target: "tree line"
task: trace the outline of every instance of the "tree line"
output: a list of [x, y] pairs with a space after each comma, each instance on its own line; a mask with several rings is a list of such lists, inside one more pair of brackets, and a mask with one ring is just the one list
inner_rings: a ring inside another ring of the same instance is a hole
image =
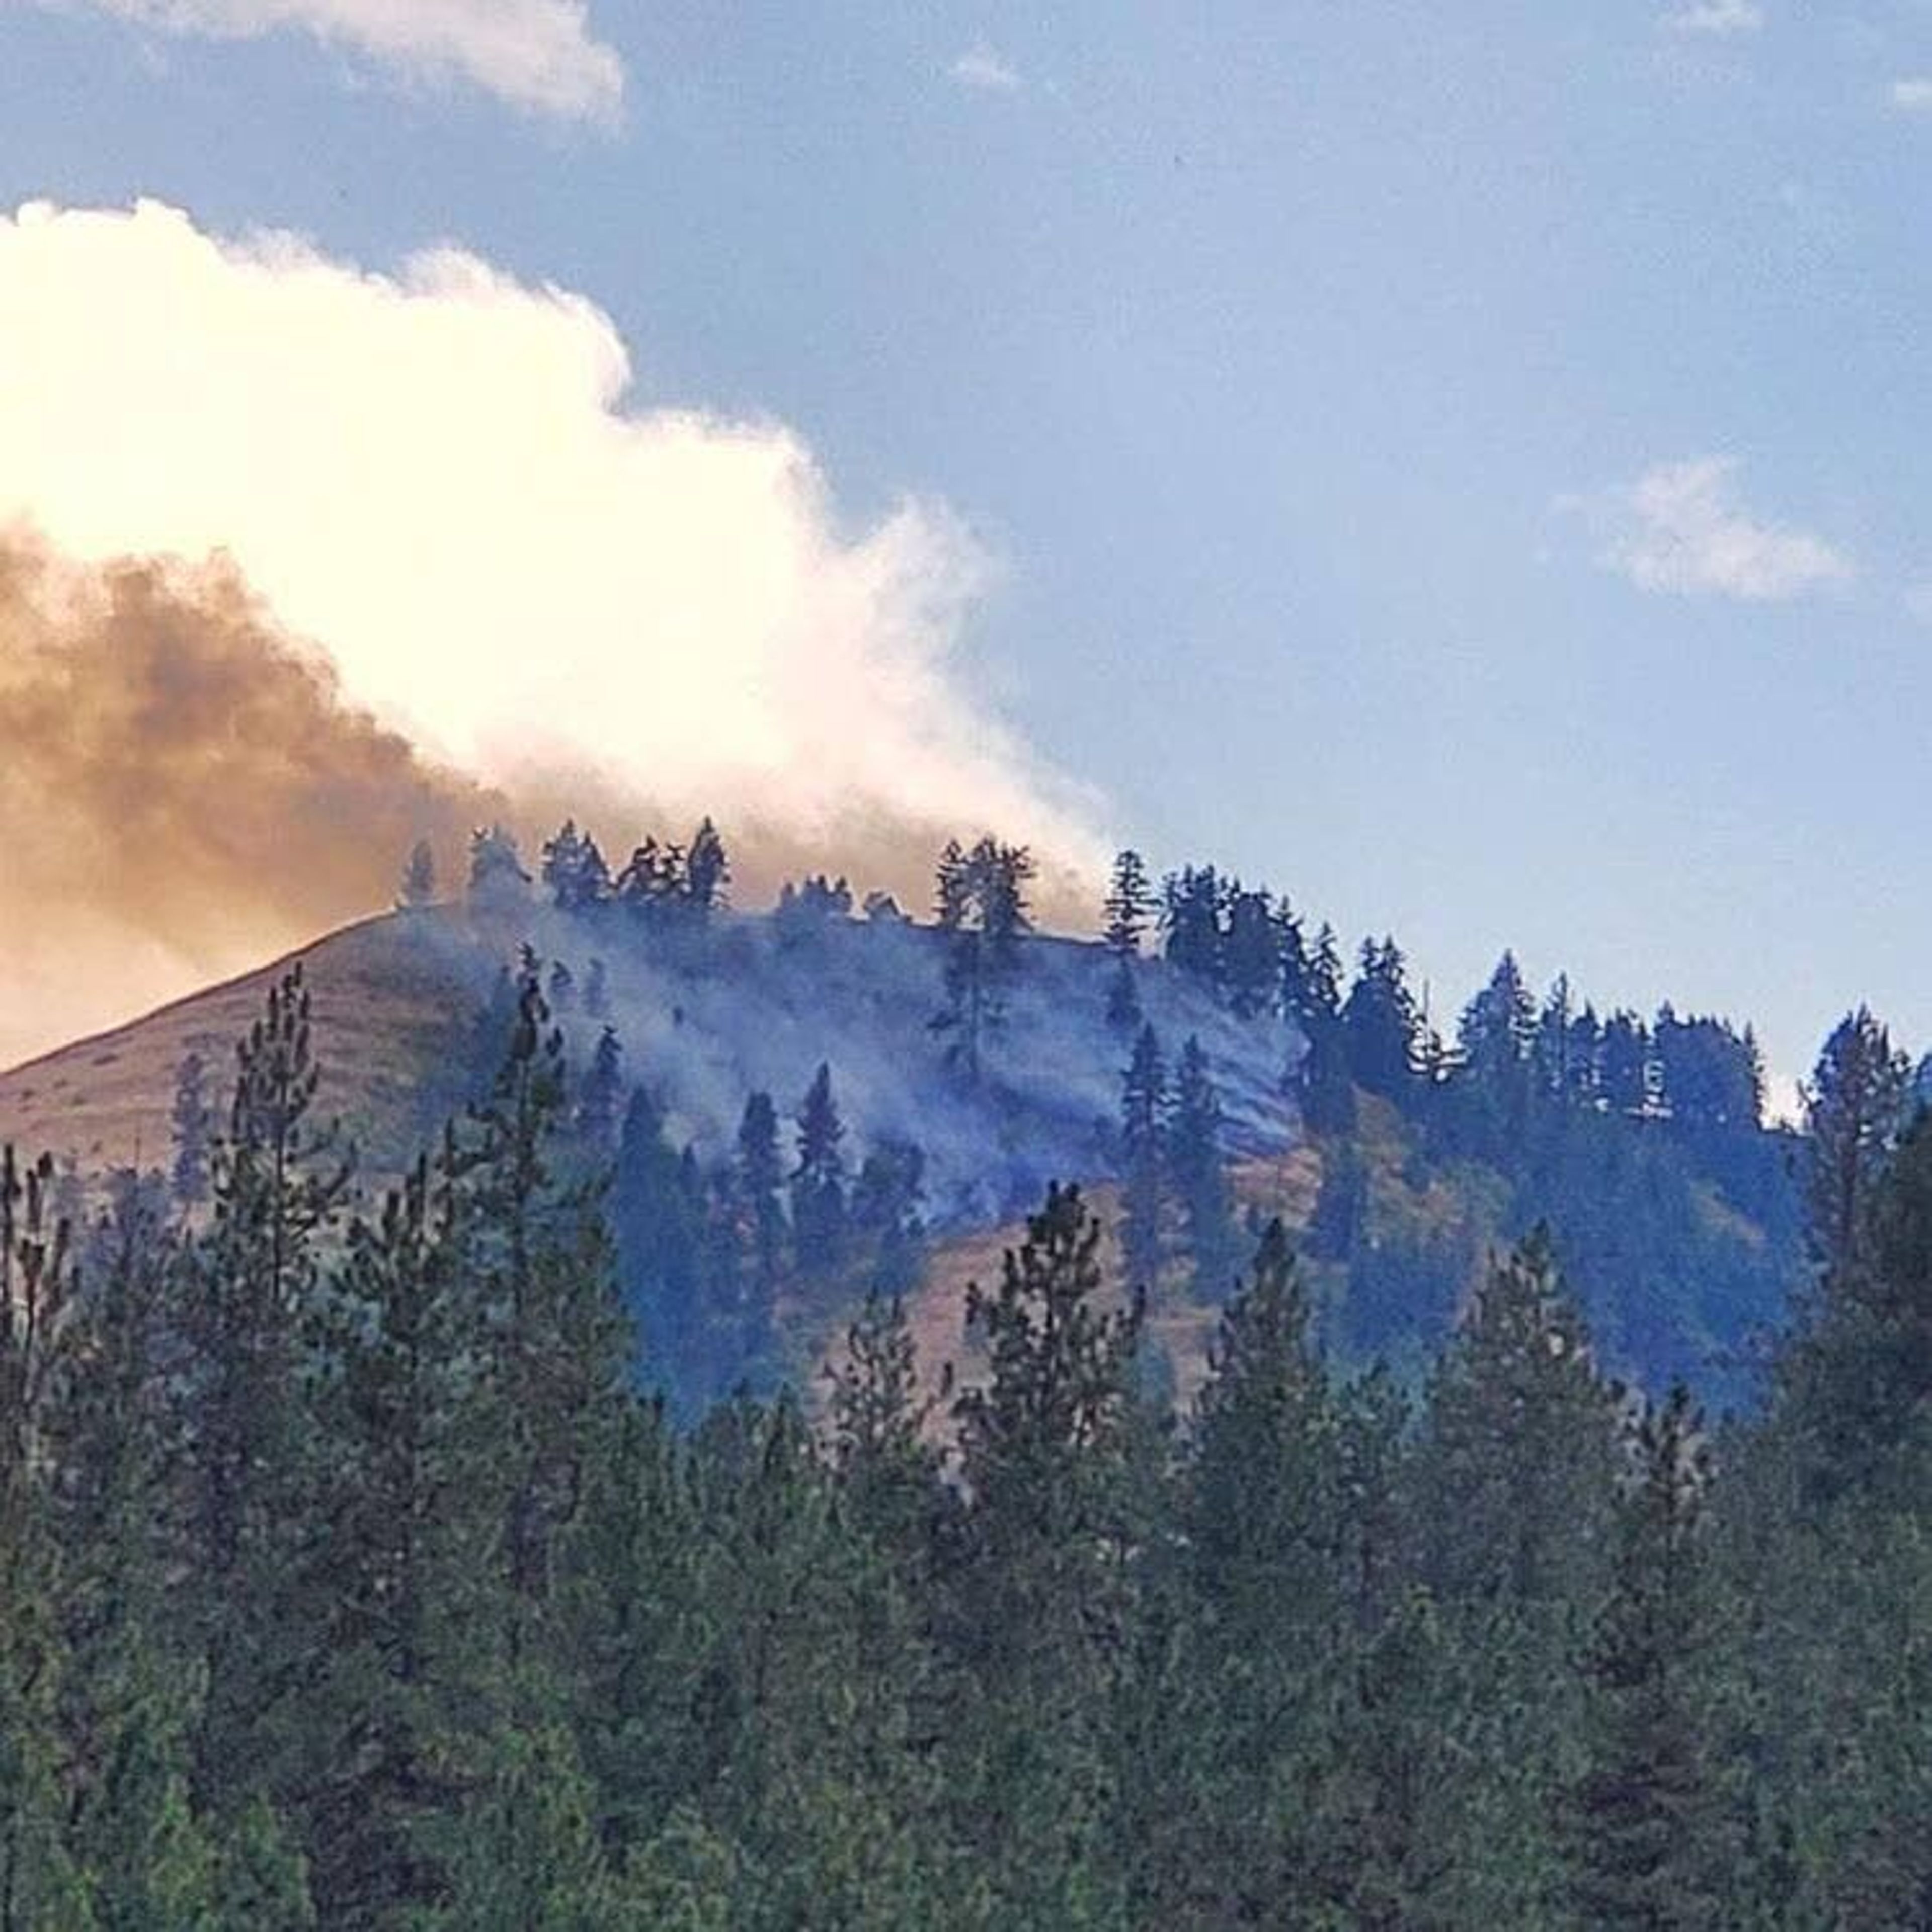
[[[966, 1315], [986, 1371], [952, 1390], [921, 1382], [902, 1302], [868, 1295], [818, 1402], [738, 1392], [681, 1427], [648, 1390], [599, 1186], [571, 1126], [578, 1095], [536, 974], [520, 976], [495, 1080], [374, 1208], [358, 1207], [340, 1137], [318, 1118], [308, 993], [292, 973], [238, 1051], [226, 1112], [205, 1147], [205, 1204], [184, 1218], [160, 1174], [118, 1174], [101, 1210], [64, 1220], [50, 1162], [0, 1165], [0, 1932], [300, 1928], [1097, 1928], [1920, 1926], [1932, 1899], [1932, 1756], [1922, 1683], [1932, 1558], [1923, 1499], [1932, 1468], [1932, 1126], [1912, 1117], [1905, 1064], [1869, 1015], [1848, 1018], [1820, 1063], [1808, 1171], [1818, 1276], [1750, 1420], [1711, 1430], [1680, 1390], [1650, 1400], [1606, 1378], [1546, 1237], [1498, 1258], [1415, 1394], [1324, 1356], [1286, 1232], [1271, 1226], [1226, 1293], [1207, 1383], [1178, 1417], [1139, 1373], [1146, 1317], [1100, 1263], [1101, 1228], [1076, 1190], [1055, 1189]], [[748, 1164], [771, 1176], [763, 1108]]]

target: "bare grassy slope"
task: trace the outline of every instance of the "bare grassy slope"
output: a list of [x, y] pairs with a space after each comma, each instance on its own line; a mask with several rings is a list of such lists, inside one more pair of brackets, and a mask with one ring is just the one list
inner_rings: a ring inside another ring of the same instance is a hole
[[[765, 1090], [788, 1120], [821, 1060], [830, 1064], [853, 1165], [882, 1138], [910, 1139], [926, 1151], [927, 1211], [935, 1226], [972, 1228], [1004, 1222], [1036, 1204], [1047, 1180], [1100, 1178], [1109, 1172], [1127, 1042], [1104, 1021], [1109, 966], [1098, 946], [1046, 937], [1028, 940], [1003, 1030], [986, 1045], [982, 1077], [970, 1082], [949, 1067], [932, 1021], [943, 999], [940, 936], [928, 928], [832, 919], [800, 925], [762, 915], [724, 914], [705, 928], [655, 931], [616, 907], [572, 917], [532, 902], [477, 925], [457, 909], [376, 918], [321, 939], [299, 954], [312, 992], [322, 1113], [341, 1117], [371, 1184], [394, 1173], [447, 1108], [486, 1079], [495, 1050], [482, 1012], [524, 942], [568, 968], [578, 991], [557, 1010], [572, 1064], [586, 1065], [606, 1018], [620, 1034], [628, 1078], [649, 1084], [678, 1141], [694, 1142], [707, 1160], [729, 1154], [747, 1095]], [[284, 961], [0, 1075], [0, 1136], [98, 1168], [133, 1161], [165, 1162], [176, 1068], [190, 1050], [207, 1059], [211, 1098], [221, 1104], [237, 1040], [256, 1018]], [[1238, 1021], [1198, 986], [1152, 961], [1142, 968], [1142, 1000], [1172, 1058], [1190, 1034], [1202, 1039], [1221, 1092], [1232, 1148], [1248, 1158], [1281, 1152], [1296, 1138], [1282, 1073], [1300, 1048], [1293, 1030], [1273, 1020]], [[584, 1008], [593, 961], [602, 963], [607, 1005], [594, 1016]]]
[[199, 1052], [208, 1064], [209, 1096], [218, 1110], [224, 1104], [236, 1043], [262, 1012], [271, 985], [296, 960], [302, 962], [314, 1001], [315, 1044], [325, 1074], [319, 1103], [324, 1114], [340, 1117], [378, 1170], [394, 1167], [414, 1119], [424, 1074], [445, 1048], [451, 1022], [475, 1004], [476, 973], [463, 946], [426, 943], [416, 919], [449, 923], [440, 914], [374, 919], [324, 937], [301, 951], [126, 1024], [0, 1073], [0, 1140], [76, 1160], [86, 1170], [166, 1160], [176, 1070], [185, 1054]]

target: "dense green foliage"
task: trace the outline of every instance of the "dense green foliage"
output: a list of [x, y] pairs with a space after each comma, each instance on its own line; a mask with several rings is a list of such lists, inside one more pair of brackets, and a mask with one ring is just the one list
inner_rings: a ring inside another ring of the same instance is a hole
[[[915, 1150], [880, 1148], [849, 1172], [829, 1075], [802, 1097], [795, 1163], [770, 1100], [754, 1097], [728, 1171], [704, 1176], [667, 1144], [647, 1096], [632, 1100], [615, 1156], [631, 1179], [607, 1226], [608, 1110], [573, 1089], [532, 961], [512, 988], [498, 1077], [373, 1211], [354, 1205], [344, 1149], [317, 1120], [306, 992], [292, 974], [239, 1052], [228, 1122], [209, 1150], [207, 1209], [184, 1217], [166, 1176], [122, 1174], [79, 1226], [61, 1219], [52, 1164], [0, 1168], [0, 1932], [853, 1928], [1216, 1932], [1240, 1928], [1921, 1927], [1932, 1913], [1932, 1126], [1907, 1126], [1882, 1035], [1855, 1028], [1820, 1069], [1812, 1173], [1822, 1273], [1758, 1416], [1714, 1440], [1681, 1389], [1654, 1405], [1609, 1381], [1544, 1235], [1494, 1261], [1416, 1388], [1332, 1366], [1286, 1234], [1272, 1225], [1224, 1307], [1206, 1386], [1178, 1417], [1142, 1369], [1142, 1301], [1102, 1276], [1101, 1227], [1076, 1190], [1056, 1190], [965, 1316], [981, 1373], [956, 1389], [922, 1385], [904, 1307], [919, 1184]], [[716, 1337], [670, 1322], [682, 1306], [762, 1332], [802, 1222], [807, 1255], [870, 1291], [820, 1404], [728, 1392], [683, 1426], [650, 1394], [653, 1348], [715, 1353]], [[1204, 1243], [1214, 1097], [1198, 1065], [1170, 1111], [1150, 1052], [1128, 1097]], [[1520, 1068], [1527, 1006], [1507, 987], [1467, 1032], [1469, 1060]], [[639, 1342], [620, 1289], [620, 1255], [691, 1281]], [[1339, 1192], [1321, 1238], [1346, 1242], [1352, 1210]]]

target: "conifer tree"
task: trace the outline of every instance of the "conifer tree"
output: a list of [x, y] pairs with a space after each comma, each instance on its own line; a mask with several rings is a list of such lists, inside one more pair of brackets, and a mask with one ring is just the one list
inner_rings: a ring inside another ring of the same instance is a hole
[[1222, 976], [1222, 884], [1214, 868], [1189, 866], [1163, 880], [1161, 922], [1165, 938], [1165, 957], [1175, 968], [1210, 985], [1219, 986]]
[[472, 905], [488, 912], [517, 910], [527, 903], [531, 877], [524, 867], [518, 842], [513, 833], [499, 824], [475, 830], [471, 838], [468, 896]]
[[685, 856], [674, 842], [661, 846], [654, 836], [648, 836], [636, 849], [615, 881], [614, 897], [634, 915], [647, 920], [659, 920], [685, 902], [688, 889]]
[[1508, 1144], [1522, 1133], [1532, 1092], [1532, 1058], [1538, 1036], [1535, 1004], [1513, 953], [1505, 952], [1487, 984], [1462, 1012], [1457, 1030], [1458, 1072], [1474, 1090], [1490, 1132]]
[[754, 1328], [762, 1335], [768, 1328], [783, 1267], [787, 1228], [784, 1200], [785, 1177], [776, 1111], [769, 1094], [760, 1091], [748, 1095], [741, 1118], [736, 1141], [736, 1190], [747, 1220], [752, 1292], [757, 1307]]
[[178, 1252], [161, 1176], [125, 1172], [110, 1178], [106, 1213], [86, 1245], [88, 1275], [63, 1322], [63, 1365], [46, 1432], [44, 1514], [58, 1559], [56, 1603], [62, 1672], [56, 1708], [68, 1851], [87, 1877], [96, 1932], [194, 1922], [195, 1911], [213, 1910], [212, 1846], [187, 1804], [188, 1742], [196, 1710], [196, 1672], [181, 1669], [163, 1641], [171, 1563], [166, 1485], [171, 1442], [167, 1387], [176, 1366], [170, 1331]]
[[308, 1634], [291, 1614], [286, 1594], [318, 1443], [306, 1415], [304, 1344], [316, 1317], [321, 1252], [337, 1226], [351, 1169], [334, 1127], [311, 1123], [320, 1074], [311, 1053], [311, 1003], [298, 963], [271, 988], [266, 1012], [240, 1047], [230, 1124], [212, 1157], [212, 1220], [188, 1256], [180, 1307], [187, 1358], [180, 1384], [186, 1441], [188, 1581], [182, 1593], [189, 1643], [206, 1670], [207, 1695], [196, 1743], [196, 1794], [204, 1807], [224, 1814], [260, 1791], [273, 1729]]
[[1105, 904], [1104, 943], [1109, 956], [1117, 960], [1132, 960], [1140, 956], [1142, 940], [1150, 927], [1156, 905], [1144, 861], [1138, 853], [1129, 848], [1117, 855]]
[[206, 1063], [200, 1053], [190, 1049], [178, 1064], [170, 1120], [172, 1144], [172, 1194], [176, 1206], [190, 1211], [201, 1208], [208, 1198], [209, 1162], [214, 1120], [207, 1096]]
[[1155, 902], [1144, 865], [1138, 854], [1126, 849], [1118, 855], [1104, 908], [1103, 942], [1111, 963], [1107, 1022], [1118, 1030], [1127, 1031], [1139, 1024], [1140, 1007], [1135, 972], [1144, 938], [1155, 911]]
[[1310, 1307], [1281, 1222], [1264, 1231], [1249, 1279], [1223, 1314], [1182, 1480], [1178, 1525], [1186, 1572], [1181, 1702], [1168, 1727], [1192, 1730], [1192, 1844], [1180, 1851], [1197, 1894], [1208, 1894], [1228, 1923], [1311, 1907], [1322, 1888], [1324, 1820], [1303, 1808], [1271, 1804], [1271, 1792], [1315, 1787], [1334, 1773], [1333, 1709], [1354, 1674], [1357, 1602], [1344, 1550], [1377, 1500], [1370, 1490], [1354, 1490], [1340, 1412], [1310, 1338]]
[[[1796, 1453], [1808, 1492], [1816, 1499], [1862, 1491], [1892, 1498], [1918, 1481], [1928, 1397], [1932, 1397], [1932, 1115], [1922, 1112], [1889, 1152], [1887, 1167], [1875, 1178], [1850, 1176], [1855, 1154], [1844, 1149], [1826, 1174], [1826, 1203], [1841, 1208], [1847, 1183], [1861, 1188], [1849, 1237], [1850, 1256], [1824, 1276], [1817, 1295], [1778, 1366], [1784, 1423], [1796, 1430]], [[1868, 1146], [1864, 1158], [1872, 1160], [1881, 1150]]]
[[425, 910], [434, 904], [437, 884], [434, 848], [428, 839], [418, 839], [410, 850], [400, 877], [395, 908], [398, 911], [409, 912]]
[[1308, 1625], [1340, 1580], [1334, 1558], [1340, 1534], [1336, 1424], [1328, 1383], [1310, 1339], [1310, 1310], [1282, 1223], [1276, 1219], [1264, 1230], [1250, 1279], [1223, 1312], [1201, 1408], [1190, 1494], [1188, 1541], [1199, 1573], [1204, 1615], [1232, 1635], [1234, 1652], [1253, 1656], [1252, 1646], [1299, 1646], [1306, 1649]]
[[1612, 1582], [1583, 1661], [1587, 1766], [1573, 1790], [1570, 1820], [1572, 1901], [1584, 1923], [1606, 1928], [1720, 1928], [1741, 1922], [1744, 1900], [1736, 1863], [1738, 1849], [1712, 1761], [1710, 1608], [1699, 1518], [1710, 1474], [1700, 1423], [1688, 1391], [1680, 1383], [1636, 1425], [1633, 1477], [1617, 1507]]
[[1275, 1003], [1280, 1012], [1306, 1033], [1316, 1018], [1313, 970], [1302, 922], [1284, 896], [1274, 907], [1274, 921], [1278, 956], [1278, 981]]
[[1238, 884], [1230, 890], [1227, 902], [1227, 926], [1222, 947], [1222, 976], [1230, 1006], [1242, 1018], [1253, 1018], [1273, 1012], [1280, 993], [1281, 977], [1280, 938], [1272, 901], [1266, 892], [1243, 890]]
[[1568, 975], [1559, 974], [1538, 1010], [1531, 1054], [1537, 1090], [1542, 1095], [1568, 1103], [1579, 1097], [1573, 1057], [1576, 1042], [1576, 1023], [1578, 1018]]
[[723, 840], [710, 816], [705, 817], [693, 837], [685, 868], [686, 892], [691, 906], [702, 916], [723, 906], [730, 877], [728, 859]]
[[426, 1932], [620, 1932], [627, 1922], [593, 1828], [593, 1800], [572, 1738], [562, 1726], [509, 1729], [496, 1742], [492, 1776], [470, 1811], [449, 1833], [447, 1856], [452, 1876], [446, 1901], [417, 1921]]
[[1122, 1216], [1119, 1234], [1127, 1283], [1135, 1292], [1151, 1294], [1159, 1282], [1162, 1255], [1161, 1228], [1167, 1163], [1166, 1141], [1169, 1096], [1159, 1042], [1150, 1025], [1143, 1024], [1122, 1082]]
[[541, 850], [541, 878], [560, 910], [572, 908], [584, 842], [573, 818], [567, 818], [555, 835], [544, 843]]
[[830, 1446], [833, 1467], [854, 1520], [909, 1570], [921, 1574], [931, 1552], [931, 1536], [942, 1505], [940, 1456], [928, 1434], [929, 1420], [946, 1393], [928, 1394], [922, 1387], [914, 1340], [901, 1298], [874, 1292], [846, 1332], [844, 1356], [828, 1367]]
[[801, 1105], [797, 1119], [797, 1160], [790, 1178], [791, 1224], [800, 1270], [809, 1280], [823, 1282], [836, 1274], [844, 1260], [848, 1228], [847, 1170], [842, 1148], [845, 1130], [833, 1094], [830, 1064], [821, 1063]]
[[83, 1874], [76, 1869], [63, 1840], [56, 1703], [64, 1662], [59, 1639], [58, 1556], [38, 1492], [50, 1419], [70, 1339], [64, 1331], [73, 1292], [68, 1229], [52, 1220], [49, 1199], [54, 1169], [45, 1156], [22, 1172], [10, 1145], [0, 1150], [0, 1928], [14, 1932], [89, 1932]]
[[353, 1740], [352, 1749], [326, 1749], [303, 1796], [314, 1894], [327, 1923], [386, 1924], [441, 1896], [446, 1876], [435, 1846], [473, 1781], [478, 1713], [487, 1708], [498, 1660], [493, 1646], [502, 1618], [488, 1613], [504, 1472], [491, 1458], [486, 1366], [494, 1339], [474, 1260], [466, 1152], [452, 1128], [434, 1165], [420, 1158], [371, 1224], [357, 1222], [332, 1300], [328, 1346], [334, 1365], [322, 1400], [332, 1456], [322, 1492], [322, 1536], [309, 1560], [307, 1588], [322, 1605], [306, 1724], [317, 1740]]
[[944, 982], [946, 1005], [930, 1023], [933, 1030], [950, 1036], [946, 1058], [971, 1080], [977, 1080], [986, 1039], [1005, 1022], [1005, 992], [1018, 969], [1020, 941], [1031, 925], [1024, 892], [1036, 868], [1027, 848], [1003, 844], [989, 836], [981, 838], [969, 854], [951, 841], [941, 856], [935, 880], [938, 922], [945, 945]]
[[1510, 1256], [1493, 1262], [1464, 1322], [1436, 1366], [1428, 1388], [1424, 1427], [1425, 1502], [1421, 1512], [1429, 1578], [1443, 1594], [1471, 1603], [1502, 1601], [1549, 1606], [1575, 1600], [1592, 1586], [1614, 1467], [1617, 1390], [1600, 1378], [1593, 1366], [1588, 1329], [1559, 1274], [1547, 1230], [1539, 1226]]
[[1231, 1292], [1234, 1274], [1232, 1200], [1226, 1170], [1220, 1100], [1198, 1037], [1190, 1036], [1178, 1064], [1164, 1140], [1167, 1163], [1181, 1214], [1184, 1236], [1192, 1263], [1195, 1292], [1203, 1299], [1220, 1300]]
[[650, 1092], [641, 1084], [633, 1090], [620, 1136], [612, 1190], [612, 1222], [624, 1299], [638, 1330], [644, 1366], [650, 1383], [671, 1398], [685, 1417], [716, 1393], [716, 1312], [706, 1306], [704, 1203], [692, 1196], [683, 1162], [668, 1136], [664, 1114]]
[[868, 1149], [850, 1192], [850, 1220], [853, 1231], [870, 1249], [868, 1292], [888, 1297], [907, 1294], [916, 1286], [922, 1264], [926, 1229], [921, 1214], [925, 1159], [922, 1150], [913, 1142], [888, 1138]]
[[592, 957], [589, 962], [582, 988], [582, 1007], [586, 1017], [596, 1022], [607, 1019], [609, 1012], [608, 975], [604, 962], [600, 958]]
[[1137, 1312], [1102, 1310], [1098, 1252], [1102, 1231], [1075, 1188], [1054, 1188], [1018, 1250], [1008, 1250], [997, 1291], [969, 1288], [967, 1317], [990, 1356], [990, 1380], [964, 1390], [955, 1402], [964, 1481], [973, 1502], [966, 1520], [955, 1636], [978, 1690], [960, 1813], [998, 1900], [993, 1923], [1054, 1924], [1108, 1922], [1102, 1908], [1111, 1886], [1104, 1828], [1109, 1775], [1104, 1714], [1130, 1607], [1124, 1561], [1129, 1514], [1126, 1481]]
[[476, 1259], [491, 1317], [488, 1389], [497, 1418], [504, 1506], [499, 1550], [509, 1593], [506, 1633], [512, 1664], [519, 1663], [547, 1618], [562, 1546], [571, 1532], [630, 1349], [605, 1232], [588, 1193], [558, 1178], [553, 1158], [565, 1100], [562, 1036], [551, 1026], [537, 970], [527, 963], [519, 983], [518, 1016], [490, 1098], [472, 1112], [476, 1138], [470, 1184], [476, 1219]]
[[608, 864], [593, 836], [578, 831], [574, 819], [567, 818], [556, 835], [542, 849], [542, 878], [555, 904], [561, 911], [580, 912], [596, 906], [610, 896], [611, 881]]
[[1394, 1100], [1406, 1093], [1414, 1075], [1420, 1023], [1406, 980], [1406, 962], [1392, 938], [1364, 941], [1358, 974], [1340, 1016], [1354, 1078], [1368, 1090]]
[[1632, 1118], [1642, 1118], [1652, 1112], [1654, 1100], [1654, 1070], [1648, 1029], [1635, 1014], [1621, 1010], [1612, 1014], [1603, 1026], [1599, 1049], [1598, 1084], [1606, 1106], [1612, 1113]]
[[1909, 1062], [1893, 1047], [1887, 1030], [1862, 1006], [1839, 1022], [1822, 1048], [1806, 1093], [1808, 1143], [1804, 1188], [1814, 1247], [1828, 1274], [1855, 1265], [1863, 1247], [1868, 1204], [1906, 1118]]
[[594, 1149], [608, 1150], [620, 1123], [624, 1088], [622, 1048], [615, 1028], [607, 1023], [603, 1028], [582, 1084], [578, 1114], [578, 1128], [586, 1142]]

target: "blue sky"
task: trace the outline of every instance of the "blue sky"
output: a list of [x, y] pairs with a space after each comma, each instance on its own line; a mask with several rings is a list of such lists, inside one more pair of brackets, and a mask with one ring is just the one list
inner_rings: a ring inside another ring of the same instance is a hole
[[0, 206], [168, 202], [214, 235], [286, 228], [334, 259], [386, 271], [428, 244], [452, 241], [526, 283], [580, 291], [610, 315], [632, 354], [635, 401], [779, 421], [807, 441], [854, 530], [910, 494], [950, 507], [998, 566], [965, 624], [961, 687], [998, 709], [1052, 765], [1099, 793], [1105, 826], [1166, 865], [1202, 856], [1279, 887], [1348, 936], [1390, 928], [1445, 1001], [1460, 1000], [1509, 944], [1539, 979], [1562, 967], [1597, 998], [1755, 1018], [1779, 1069], [1800, 1072], [1837, 1012], [1867, 998], [1915, 1043], [1932, 1040], [1920, 790], [1932, 695], [1932, 499], [1925, 472], [1932, 87], [1932, 5], [1796, 4], [1098, 6], [710, 7], [678, 0], [592, 0], [586, 32], [622, 65], [618, 113], [502, 98], [510, 88], [289, 30], [242, 40], [164, 33], [101, 10], [0, 2]]

